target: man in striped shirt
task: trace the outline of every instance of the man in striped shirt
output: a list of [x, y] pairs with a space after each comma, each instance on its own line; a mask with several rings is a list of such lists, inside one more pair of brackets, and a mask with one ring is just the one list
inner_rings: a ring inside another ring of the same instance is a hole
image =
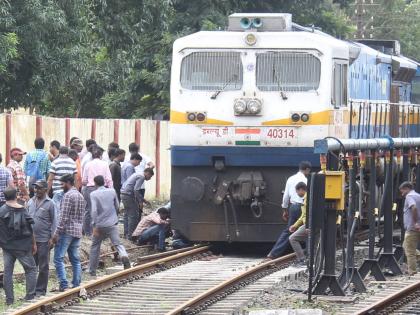
[[60, 155], [52, 162], [50, 170], [50, 174], [48, 180], [48, 187], [49, 191], [52, 190], [53, 196], [53, 200], [58, 208], [63, 197], [63, 191], [60, 179], [64, 175], [69, 174], [74, 176], [77, 174], [76, 165], [74, 161], [68, 156], [69, 150], [67, 146], [61, 146], [59, 151]]

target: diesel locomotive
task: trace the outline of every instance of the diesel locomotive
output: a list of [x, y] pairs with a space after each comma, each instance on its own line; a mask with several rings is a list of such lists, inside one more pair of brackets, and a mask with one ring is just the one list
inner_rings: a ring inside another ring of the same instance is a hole
[[315, 168], [319, 166], [319, 157], [313, 153], [314, 140], [327, 137], [348, 138], [367, 138], [387, 135], [403, 137], [420, 136], [419, 122], [420, 108], [410, 102], [419, 64], [401, 55], [398, 42], [369, 40], [357, 42], [337, 39], [315, 28], [304, 27], [293, 23], [291, 14], [233, 14], [225, 31], [202, 31], [177, 39], [173, 46], [170, 119], [172, 178], [171, 198], [172, 204], [171, 214], [173, 227], [191, 241], [234, 242], [269, 242], [274, 241], [287, 222], [282, 222], [280, 206], [286, 179], [295, 172], [300, 161], [310, 161]]

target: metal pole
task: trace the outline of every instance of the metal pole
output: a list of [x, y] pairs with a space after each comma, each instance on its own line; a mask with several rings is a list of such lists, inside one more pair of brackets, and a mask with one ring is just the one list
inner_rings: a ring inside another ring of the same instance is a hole
[[379, 264], [382, 268], [387, 267], [392, 271], [394, 275], [401, 275], [402, 272], [394, 256], [393, 251], [393, 215], [392, 211], [393, 207], [393, 160], [392, 161], [393, 154], [393, 150], [385, 151], [386, 174], [385, 179], [384, 196], [382, 204], [382, 212], [384, 216], [384, 249], [379, 259]]
[[369, 188], [370, 195], [369, 204], [368, 218], [369, 230], [369, 252], [368, 256], [370, 260], [375, 258], [374, 250], [375, 242], [375, 233], [376, 235], [375, 226], [375, 221], [376, 199], [376, 186], [377, 188], [376, 181], [376, 151], [371, 151], [370, 169]]
[[359, 272], [362, 279], [364, 279], [369, 273], [378, 281], [385, 281], [386, 279], [382, 272], [378, 263], [378, 261], [375, 257], [374, 247], [375, 247], [376, 222], [375, 222], [377, 206], [376, 201], [376, 191], [377, 187], [376, 180], [377, 177], [376, 172], [376, 151], [372, 150], [371, 153], [370, 163], [369, 190], [369, 204], [368, 213], [369, 235], [369, 246], [368, 259], [365, 259], [360, 268], [359, 267]]
[[347, 151], [364, 150], [377, 150], [381, 149], [385, 150], [394, 149], [398, 149], [418, 147], [420, 146], [420, 138], [395, 138], [388, 137], [384, 138], [364, 139], [334, 139], [330, 138], [319, 140], [314, 140], [314, 154], [326, 154], [331, 151], [342, 151], [343, 148]]

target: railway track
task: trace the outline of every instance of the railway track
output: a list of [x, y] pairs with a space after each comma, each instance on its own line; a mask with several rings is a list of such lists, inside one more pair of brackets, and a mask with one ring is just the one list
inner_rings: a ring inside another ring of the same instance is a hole
[[[101, 293], [105, 293], [111, 289], [115, 289], [167, 269], [190, 262], [195, 259], [201, 258], [209, 256], [209, 246], [195, 246], [185, 249], [175, 250], [153, 255], [146, 256], [139, 259], [136, 266], [129, 269], [119, 271], [82, 284], [80, 287], [70, 289], [61, 293], [52, 295], [38, 300], [33, 303], [24, 305], [23, 307], [8, 313], [13, 315], [46, 314], [51, 314], [80, 303], [85, 300], [92, 298]], [[123, 299], [123, 303], [127, 303], [127, 299]], [[107, 314], [113, 314], [112, 312]]]
[[[88, 282], [79, 287], [38, 301], [14, 312], [13, 315], [34, 314], [114, 314], [196, 314], [203, 311], [207, 314], [226, 314], [227, 310], [232, 310], [249, 300], [261, 291], [290, 276], [290, 272], [283, 270], [294, 260], [294, 253], [269, 262], [261, 263], [261, 258], [231, 256], [225, 257], [212, 255], [206, 245], [174, 254], [166, 253], [166, 257], [162, 258], [156, 255], [132, 268]], [[296, 275], [304, 270], [295, 269], [292, 273]]]
[[420, 314], [420, 305], [419, 301], [420, 293], [420, 275], [414, 275], [416, 276], [400, 278], [394, 280], [380, 281], [373, 281], [376, 286], [374, 294], [363, 300], [351, 306], [347, 306], [343, 309], [342, 314], [362, 315], [383, 314]]

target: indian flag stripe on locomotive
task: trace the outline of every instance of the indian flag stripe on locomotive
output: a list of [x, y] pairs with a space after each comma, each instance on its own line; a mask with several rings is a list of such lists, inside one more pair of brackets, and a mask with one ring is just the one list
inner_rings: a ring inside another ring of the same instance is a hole
[[261, 129], [257, 128], [236, 128], [235, 130], [235, 134], [259, 134], [261, 133]]

